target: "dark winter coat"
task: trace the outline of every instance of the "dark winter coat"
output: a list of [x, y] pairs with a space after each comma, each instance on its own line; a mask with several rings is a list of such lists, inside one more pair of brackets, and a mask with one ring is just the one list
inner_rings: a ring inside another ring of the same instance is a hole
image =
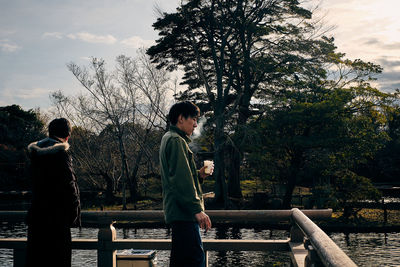
[[33, 188], [33, 193], [32, 204], [28, 214], [28, 224], [50, 224], [55, 227], [59, 226], [64, 227], [76, 227], [81, 225], [80, 214], [80, 196], [76, 178], [72, 165], [72, 159], [69, 150], [69, 144], [50, 138], [46, 138], [40, 141], [32, 143], [28, 146], [28, 150], [31, 161], [31, 172]]

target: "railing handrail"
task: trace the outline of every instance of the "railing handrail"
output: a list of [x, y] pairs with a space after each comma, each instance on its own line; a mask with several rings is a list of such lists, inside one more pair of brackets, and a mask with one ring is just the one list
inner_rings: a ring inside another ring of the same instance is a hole
[[299, 209], [295, 208], [292, 211], [292, 215], [293, 221], [310, 241], [314, 250], [316, 251], [320, 259], [325, 266], [344, 267], [350, 267], [357, 266], [333, 241], [327, 234], [323, 231], [312, 221], [302, 212]]
[[[213, 223], [223, 223], [227, 222], [236, 223], [250, 222], [265, 223], [270, 223], [289, 222], [292, 215], [292, 210], [206, 210], [205, 212], [209, 215]], [[164, 214], [163, 210], [131, 210], [127, 211], [82, 211], [82, 222], [93, 222], [101, 224], [108, 224], [112, 221], [140, 221], [164, 223]], [[0, 222], [23, 222], [27, 216], [27, 211], [0, 211]], [[332, 209], [312, 209], [301, 211], [308, 217], [312, 219], [329, 219], [332, 214]]]

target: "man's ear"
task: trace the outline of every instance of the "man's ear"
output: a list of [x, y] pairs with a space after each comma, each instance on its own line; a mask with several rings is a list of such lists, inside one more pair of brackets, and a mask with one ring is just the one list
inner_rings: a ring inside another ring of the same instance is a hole
[[181, 113], [178, 117], [177, 121], [177, 125], [179, 123], [182, 123], [183, 119], [183, 115]]

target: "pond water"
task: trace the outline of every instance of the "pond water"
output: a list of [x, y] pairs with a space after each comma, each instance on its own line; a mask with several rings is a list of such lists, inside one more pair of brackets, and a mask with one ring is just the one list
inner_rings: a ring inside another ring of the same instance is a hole
[[[347, 255], [359, 266], [400, 266], [400, 233], [353, 233], [349, 234], [337, 233], [330, 233], [329, 235], [338, 246], [342, 248]], [[209, 251], [209, 266], [222, 267], [228, 267], [249, 266], [253, 267], [270, 266], [290, 266], [290, 257], [288, 252], [236, 252], [232, 251], [224, 252]], [[275, 230], [247, 228], [225, 227], [211, 229], [207, 234], [202, 234], [204, 239], [284, 239], [288, 238], [289, 233], [284, 230]], [[161, 238], [159, 239], [171, 238], [167, 229], [117, 229], [117, 239], [152, 238]], [[84, 250], [73, 250], [73, 266], [79, 267], [84, 266], [93, 267], [97, 266], [97, 255], [96, 251]], [[26, 225], [22, 223], [15, 224], [7, 223], [0, 224], [0, 238], [11, 238], [26, 237]], [[76, 229], [72, 229], [72, 234], [73, 238], [97, 238], [98, 228], [82, 228], [82, 230]], [[0, 267], [12, 266], [12, 250], [4, 249], [0, 249]], [[156, 262], [158, 267], [168, 266], [169, 256], [170, 251], [156, 251]]]

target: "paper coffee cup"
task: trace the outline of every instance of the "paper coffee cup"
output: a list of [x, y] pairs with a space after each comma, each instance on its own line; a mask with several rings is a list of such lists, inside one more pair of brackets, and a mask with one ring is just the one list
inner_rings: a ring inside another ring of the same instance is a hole
[[207, 174], [211, 174], [211, 172], [213, 168], [214, 164], [212, 160], [205, 160], [204, 163], [205, 169], [205, 173]]

